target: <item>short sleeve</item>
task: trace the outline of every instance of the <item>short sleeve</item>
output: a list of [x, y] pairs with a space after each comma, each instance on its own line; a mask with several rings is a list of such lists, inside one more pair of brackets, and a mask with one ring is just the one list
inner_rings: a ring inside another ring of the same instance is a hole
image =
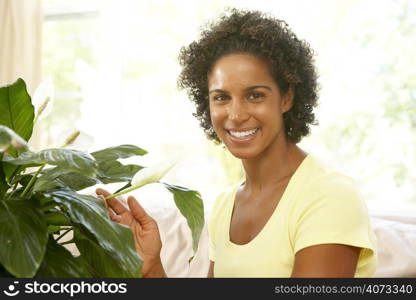
[[375, 258], [376, 244], [375, 236], [371, 228], [367, 207], [353, 181], [347, 177], [339, 176], [332, 179], [328, 182], [319, 183], [314, 185], [309, 189], [304, 201], [299, 207], [295, 222], [294, 253], [306, 247], [321, 244], [335, 243], [336, 244], [343, 244], [362, 248], [358, 262], [357, 269], [367, 265], [373, 272], [375, 268], [374, 262]]

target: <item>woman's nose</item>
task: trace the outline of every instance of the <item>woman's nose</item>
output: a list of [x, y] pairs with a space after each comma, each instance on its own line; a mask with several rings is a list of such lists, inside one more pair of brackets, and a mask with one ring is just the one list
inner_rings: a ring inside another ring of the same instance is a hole
[[228, 110], [228, 118], [233, 121], [242, 121], [246, 120], [249, 116], [247, 109], [245, 105], [241, 100], [237, 99], [233, 99], [230, 104]]

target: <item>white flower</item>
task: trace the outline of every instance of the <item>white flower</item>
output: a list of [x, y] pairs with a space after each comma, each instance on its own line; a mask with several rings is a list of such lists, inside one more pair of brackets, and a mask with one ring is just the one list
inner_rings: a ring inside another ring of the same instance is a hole
[[138, 171], [133, 177], [131, 181], [132, 187], [140, 187], [147, 184], [157, 182], [167, 174], [174, 166], [177, 162], [177, 157], [171, 159], [163, 161], [152, 166], [144, 168]]
[[171, 159], [165, 160], [152, 166], [140, 169], [133, 177], [131, 181], [131, 187], [125, 189], [117, 193], [106, 196], [105, 199], [116, 197], [127, 193], [139, 188], [147, 184], [157, 182], [169, 172], [175, 165], [179, 159], [179, 155], [175, 155]]

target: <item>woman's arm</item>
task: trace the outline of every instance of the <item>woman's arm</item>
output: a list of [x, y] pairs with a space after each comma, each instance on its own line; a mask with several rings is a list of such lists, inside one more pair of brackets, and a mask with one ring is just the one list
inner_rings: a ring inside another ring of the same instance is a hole
[[211, 278], [215, 277], [213, 275], [214, 266], [214, 262], [212, 261], [210, 261], [210, 265], [208, 275], [207, 273], [207, 278]]
[[361, 248], [340, 244], [322, 244], [308, 247], [299, 250], [295, 255], [295, 261], [291, 277], [354, 277], [359, 255]]
[[144, 262], [142, 270], [142, 278], [167, 278], [167, 276], [164, 269], [160, 259], [158, 261], [151, 263], [147, 261]]

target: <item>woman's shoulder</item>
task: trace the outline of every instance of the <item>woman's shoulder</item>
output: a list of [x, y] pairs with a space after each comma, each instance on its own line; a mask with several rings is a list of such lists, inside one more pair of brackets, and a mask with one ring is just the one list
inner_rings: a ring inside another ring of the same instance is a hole
[[314, 223], [325, 224], [330, 227], [333, 224], [349, 226], [355, 226], [365, 228], [369, 226], [369, 218], [367, 205], [356, 181], [352, 178], [332, 168], [329, 168], [322, 163], [315, 162], [314, 172], [310, 172], [305, 184], [299, 188], [296, 196], [292, 200], [292, 211], [293, 221], [297, 224], [301, 223], [308, 224]]
[[304, 171], [303, 177], [298, 180], [296, 184], [296, 197], [294, 205], [295, 207], [304, 209], [306, 208], [310, 208], [313, 206], [324, 207], [332, 206], [340, 208], [347, 206], [363, 209], [365, 205], [358, 183], [351, 177], [341, 172], [320, 158], [315, 156], [308, 156], [308, 164]]
[[308, 157], [307, 176], [304, 176], [304, 180], [301, 184], [310, 191], [320, 191], [324, 192], [333, 191], [337, 191], [344, 192], [349, 191], [353, 192], [358, 190], [358, 186], [357, 181], [348, 175], [342, 172], [332, 165], [323, 159], [317, 156], [309, 154]]

